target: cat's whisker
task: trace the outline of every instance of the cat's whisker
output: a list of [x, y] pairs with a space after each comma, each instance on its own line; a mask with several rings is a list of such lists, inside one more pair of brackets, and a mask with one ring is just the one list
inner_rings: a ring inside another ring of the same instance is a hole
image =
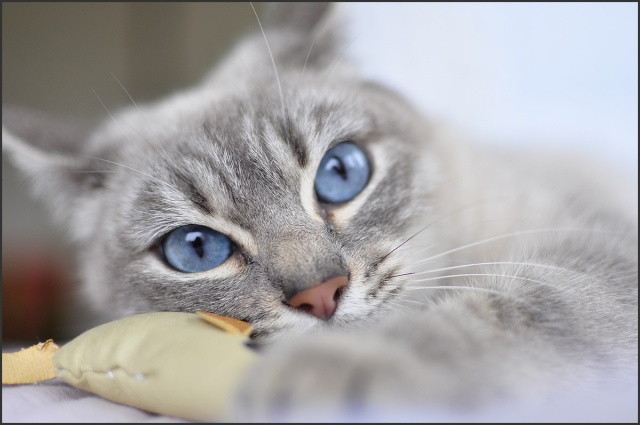
[[317, 38], [319, 32], [316, 28], [316, 31], [314, 31], [314, 35], [304, 63], [302, 71], [298, 81], [298, 86], [300, 86], [305, 74], [306, 69], [310, 55]]
[[300, 87], [305, 74], [305, 73], [312, 50], [319, 35], [321, 33], [326, 29], [323, 25], [328, 21], [325, 20], [314, 27], [313, 32], [313, 38], [306, 57], [301, 74], [299, 78], [297, 86]]
[[385, 303], [385, 307], [390, 309], [398, 313], [402, 313], [402, 306], [398, 304], [395, 300], [391, 299], [390, 299]]
[[90, 159], [106, 162], [111, 164], [116, 165], [135, 172], [154, 180], [158, 182], [164, 186], [169, 188], [173, 190], [174, 188], [167, 182], [158, 178], [129, 166], [113, 161], [102, 158], [90, 156], [78, 155], [74, 156]]
[[[411, 272], [389, 277], [418, 276], [426, 274], [468, 267], [483, 265], [503, 265], [515, 265], [534, 266], [571, 273], [577, 273], [576, 271], [566, 268], [550, 265], [536, 263], [516, 262], [487, 262], [485, 263], [479, 263], [454, 266], [438, 269], [420, 272]], [[452, 277], [486, 275], [490, 276], [505, 277], [534, 282], [543, 285], [551, 287], [562, 292], [573, 289], [568, 280], [563, 288], [546, 282], [524, 277], [505, 274], [498, 274], [482, 273], [480, 274], [469, 274], [451, 275], [437, 276], [432, 278], [415, 280], [407, 283], [407, 286], [411, 286], [417, 283], [426, 281], [442, 279]], [[581, 288], [583, 292], [585, 291], [594, 285], [598, 284], [598, 280]]]
[[425, 290], [429, 289], [436, 290], [469, 290], [490, 293], [503, 296], [508, 295], [503, 292], [486, 288], [466, 286], [461, 286], [456, 285], [452, 286], [423, 286], [411, 288], [407, 288], [407, 290]]
[[136, 109], [140, 109], [135, 101], [129, 92], [124, 86], [121, 82], [116, 76], [115, 74], [111, 72], [110, 74], [119, 85], [128, 97], [132, 103], [136, 108]]
[[[129, 128], [139, 137], [153, 149], [164, 162], [170, 165], [166, 159], [171, 157], [164, 150], [160, 145], [160, 147], [163, 151], [165, 153], [166, 157], [161, 154], [152, 143], [148, 140], [141, 134], [130, 124], [122, 119], [118, 120], [111, 112], [107, 107], [95, 90], [93, 90], [94, 95], [95, 95], [102, 106], [107, 113], [116, 124], [125, 124]], [[126, 90], [118, 80], [118, 82], [121, 86], [129, 96], [134, 105], [137, 107], [137, 105]], [[171, 161], [177, 170], [181, 169], [171, 158]]]
[[345, 54], [352, 44], [352, 40], [351, 42], [345, 43], [344, 47], [341, 50], [336, 56], [336, 58], [333, 62], [320, 85], [320, 87], [324, 87], [326, 82], [329, 78], [335, 67], [341, 60], [343, 60]]
[[[403, 303], [407, 303], [416, 304], [420, 306], [428, 306], [432, 305], [432, 301], [430, 300], [421, 301], [408, 299], [404, 298], [406, 299], [402, 299], [398, 302]], [[412, 308], [407, 306], [406, 308]]]
[[75, 173], [79, 173], [81, 174], [85, 173], [89, 174], [100, 173], [116, 173], [116, 171], [114, 170], [76, 170], [71, 172]]
[[[125, 168], [138, 173], [159, 182], [164, 186], [173, 189], [173, 187], [169, 183], [158, 178], [150, 175], [132, 167], [113, 161], [102, 158], [97, 157], [74, 154], [73, 156], [102, 161]], [[104, 109], [114, 122], [119, 123], [118, 121], [106, 106], [96, 91], [92, 90], [94, 94]], [[141, 138], [153, 148], [160, 157], [164, 159], [159, 153], [153, 146], [152, 144], [139, 134], [138, 134]]]
[[394, 300], [390, 299], [385, 303], [384, 308], [386, 308], [394, 312], [399, 315], [406, 316], [408, 313], [405, 306], [403, 306]]
[[[482, 202], [486, 202], [486, 199], [481, 201], [475, 201], [471, 203], [465, 204], [451, 210], [435, 219], [420, 229], [397, 246], [390, 251], [378, 261], [383, 262], [387, 257], [410, 241], [424, 231], [439, 221], [449, 217], [454, 214], [468, 208], [478, 206]], [[430, 249], [433, 245], [431, 246], [424, 249]]]
[[[523, 303], [529, 305], [529, 303], [522, 299], [514, 296], [510, 294], [493, 289], [485, 288], [481, 288], [474, 286], [461, 286], [455, 285], [453, 286], [422, 286], [415, 288], [408, 288], [408, 290], [418, 291], [419, 290], [441, 290], [451, 290], [458, 291], [456, 290], [479, 292], [483, 292], [503, 297], [511, 298], [518, 301]], [[440, 300], [441, 303], [444, 300]]]
[[401, 301], [402, 302], [407, 302], [419, 304], [424, 304], [421, 302], [416, 300], [412, 300], [406, 299]]
[[[488, 265], [506, 265], [529, 266], [539, 267], [546, 268], [553, 270], [563, 271], [571, 273], [575, 273], [575, 271], [567, 268], [556, 266], [537, 263], [519, 262], [483, 262], [481, 263], [472, 263], [441, 268], [417, 272], [413, 272], [402, 274], [405, 275], [416, 275], [414, 276], [457, 269], [477, 266]], [[402, 275], [390, 276], [393, 277], [400, 276]]]
[[540, 228], [538, 229], [531, 229], [520, 231], [512, 232], [488, 238], [468, 244], [425, 258], [425, 261], [439, 258], [449, 254], [486, 243], [504, 239], [510, 237], [527, 235], [528, 234], [559, 232], [599, 232], [611, 234], [623, 234], [622, 232], [618, 232], [601, 229], [568, 228]]
[[438, 276], [430, 278], [420, 279], [411, 282], [406, 285], [411, 286], [419, 283], [443, 279], [447, 279], [461, 277], [469, 277], [486, 276], [506, 278], [511, 278], [519, 280], [523, 280], [527, 282], [532, 282], [551, 287], [555, 289], [561, 289], [556, 286], [542, 281], [541, 281], [525, 277], [512, 275], [503, 274], [483, 273], [469, 273], [465, 274], [447, 275], [442, 276]]
[[[456, 228], [449, 231], [444, 234], [445, 236], [456, 233], [460, 233], [460, 230], [466, 228], [473, 226], [476, 226], [481, 224], [485, 224], [490, 222], [501, 221], [507, 220], [513, 218], [509, 216], [504, 217], [476, 221], [460, 226], [456, 226]], [[438, 242], [422, 248], [416, 251], [412, 251], [411, 254], [416, 255], [420, 254], [429, 250], [436, 246], [443, 244], [445, 242]], [[412, 249], [411, 245], [406, 245], [402, 248], [407, 249]]]
[[[180, 168], [173, 160], [161, 144], [156, 145], [163, 151], [164, 155], [162, 155], [156, 150], [154, 145], [149, 141], [145, 137], [135, 130], [135, 128], [128, 123], [123, 120], [124, 123], [126, 124], [142, 138], [166, 163], [168, 158], [178, 170]], [[137, 104], [128, 90], [124, 86], [121, 81], [117, 78], [115, 74], [111, 73], [111, 75], [128, 97], [137, 110], [144, 114]], [[101, 101], [104, 108], [107, 109], [103, 102]], [[113, 119], [113, 114], [109, 113], [112, 117]]]
[[[396, 274], [388, 276], [389, 279], [394, 278], [400, 277], [412, 275], [417, 273], [412, 271], [411, 271], [403, 273], [397, 274]], [[431, 262], [426, 262], [428, 263], [432, 263], [436, 261], [429, 261]], [[412, 266], [413, 268], [413, 265]]]
[[405, 273], [394, 275], [389, 276], [389, 278], [394, 278], [408, 276], [412, 275], [416, 275], [418, 273], [414, 272], [408, 272], [406, 273]]
[[259, 26], [262, 32], [265, 43], [269, 53], [274, 70], [280, 96], [283, 115], [283, 117], [287, 117], [285, 103], [282, 86], [277, 68], [274, 57], [270, 48], [270, 46], [263, 27], [253, 4], [251, 1], [250, 5], [254, 13], [257, 20]]
[[[423, 287], [407, 288], [410, 290], [455, 290], [466, 290], [470, 291], [490, 293], [501, 297], [510, 299], [518, 302], [525, 305], [529, 308], [534, 310], [541, 311], [540, 309], [533, 306], [526, 300], [508, 293], [495, 290], [487, 288], [476, 287], [470, 286], [421, 286]], [[434, 306], [438, 304], [432, 301], [430, 304]], [[441, 302], [445, 299], [439, 299], [439, 302]]]
[[[377, 293], [377, 296], [379, 300], [378, 306], [386, 306], [390, 303], [396, 302], [397, 298], [393, 293], [398, 290], [403, 288], [401, 284], [396, 284], [395, 286], [391, 285], [392, 286], [387, 286]], [[400, 305], [401, 309], [403, 307]]]
[[[439, 244], [436, 243], [429, 245], [420, 249], [413, 251], [410, 252], [411, 255], [416, 256], [417, 256], [432, 249], [434, 247], [438, 245]], [[409, 249], [410, 249], [414, 248], [407, 245], [402, 246], [404, 247], [398, 247], [401, 248], [397, 251], [399, 252], [404, 252]]]
[[[412, 302], [417, 303], [421, 305], [425, 305], [431, 308], [436, 306], [436, 302], [432, 297], [428, 295], [427, 291], [422, 293], [418, 293], [414, 292], [405, 292], [403, 297], [401, 301], [404, 302]], [[421, 299], [416, 300], [414, 299], [420, 295], [422, 295]], [[413, 299], [409, 299], [410, 296]]]
[[[416, 280], [408, 283], [406, 289], [409, 290], [415, 289], [416, 284], [422, 283], [424, 282], [450, 278], [465, 277], [491, 276], [493, 277], [510, 278], [530, 282], [536, 283], [540, 285], [549, 287], [561, 292], [566, 292], [572, 289], [570, 286], [562, 287], [538, 280], [525, 277], [505, 274], [479, 273], [471, 273], [467, 274], [448, 275]], [[594, 283], [583, 288], [583, 291], [587, 289], [595, 283]]]

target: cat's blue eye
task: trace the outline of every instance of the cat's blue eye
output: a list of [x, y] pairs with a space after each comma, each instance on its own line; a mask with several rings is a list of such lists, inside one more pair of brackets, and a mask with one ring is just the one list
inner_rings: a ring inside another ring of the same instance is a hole
[[232, 252], [232, 243], [228, 237], [207, 227], [198, 225], [187, 225], [178, 228], [169, 233], [162, 245], [162, 253], [168, 264], [177, 270], [188, 273], [200, 272], [212, 269], [220, 265], [229, 258]]
[[327, 152], [321, 161], [315, 179], [314, 187], [319, 200], [326, 203], [337, 204], [349, 201], [361, 192], [367, 184], [370, 176], [370, 165], [368, 159], [363, 150], [353, 143], [345, 142], [334, 147]]

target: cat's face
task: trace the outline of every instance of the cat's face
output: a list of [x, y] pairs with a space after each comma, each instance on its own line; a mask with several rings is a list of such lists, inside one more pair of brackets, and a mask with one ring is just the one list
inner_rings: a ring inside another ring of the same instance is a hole
[[[208, 311], [252, 322], [256, 340], [268, 340], [286, 331], [303, 332], [311, 328], [355, 325], [374, 319], [390, 309], [400, 289], [400, 280], [392, 277], [402, 272], [400, 258], [393, 250], [412, 234], [415, 217], [424, 212], [425, 198], [429, 192], [428, 139], [423, 122], [403, 100], [383, 88], [358, 79], [351, 71], [329, 60], [327, 45], [305, 61], [311, 38], [303, 38], [302, 47], [291, 41], [291, 33], [267, 32], [279, 68], [277, 79], [262, 37], [248, 40], [201, 86], [153, 105], [135, 107], [114, 116], [93, 134], [77, 162], [64, 172], [76, 185], [70, 210], [62, 213], [80, 245], [81, 278], [95, 306], [115, 316], [151, 311]], [[335, 305], [328, 317], [310, 313], [309, 305], [294, 304], [293, 296], [338, 277], [341, 283], [327, 296]]]

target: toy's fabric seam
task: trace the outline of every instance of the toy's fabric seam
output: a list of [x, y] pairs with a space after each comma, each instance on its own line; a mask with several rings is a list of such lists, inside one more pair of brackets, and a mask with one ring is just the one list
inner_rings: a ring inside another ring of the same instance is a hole
[[135, 379], [141, 381], [152, 375], [152, 373], [148, 373], [138, 372], [134, 373], [130, 372], [123, 367], [119, 366], [115, 366], [106, 371], [100, 371], [92, 369], [78, 369], [79, 374], [73, 373], [75, 372], [71, 370], [63, 367], [55, 367], [55, 372], [57, 376], [61, 372], [67, 372], [77, 379], [82, 379], [84, 375], [89, 373], [98, 374], [103, 374], [108, 376], [112, 379], [116, 379], [113, 373], [116, 370], [120, 370], [130, 377]]

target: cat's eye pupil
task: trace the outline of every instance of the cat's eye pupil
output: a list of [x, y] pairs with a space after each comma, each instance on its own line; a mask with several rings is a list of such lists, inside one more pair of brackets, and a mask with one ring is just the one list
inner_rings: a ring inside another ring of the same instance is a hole
[[203, 240], [200, 233], [193, 232], [187, 236], [187, 240], [191, 240], [191, 245], [195, 251], [199, 258], [203, 258], [204, 254]]
[[342, 179], [346, 181], [347, 179], [347, 172], [344, 166], [340, 160], [334, 157], [331, 157], [327, 163], [327, 167], [330, 168], [336, 172]]
[[173, 268], [179, 271], [189, 273], [199, 272], [212, 269], [220, 265], [228, 259], [232, 252], [232, 244], [229, 238], [223, 234], [206, 227], [197, 225], [186, 225], [178, 228], [169, 233], [162, 244], [162, 254], [166, 262]]
[[363, 150], [354, 143], [350, 142], [344, 142], [328, 150], [320, 163], [316, 175], [314, 186], [318, 199], [322, 202], [333, 204], [343, 203], [351, 200], [359, 194], [367, 184], [370, 176], [370, 165], [367, 157]]

